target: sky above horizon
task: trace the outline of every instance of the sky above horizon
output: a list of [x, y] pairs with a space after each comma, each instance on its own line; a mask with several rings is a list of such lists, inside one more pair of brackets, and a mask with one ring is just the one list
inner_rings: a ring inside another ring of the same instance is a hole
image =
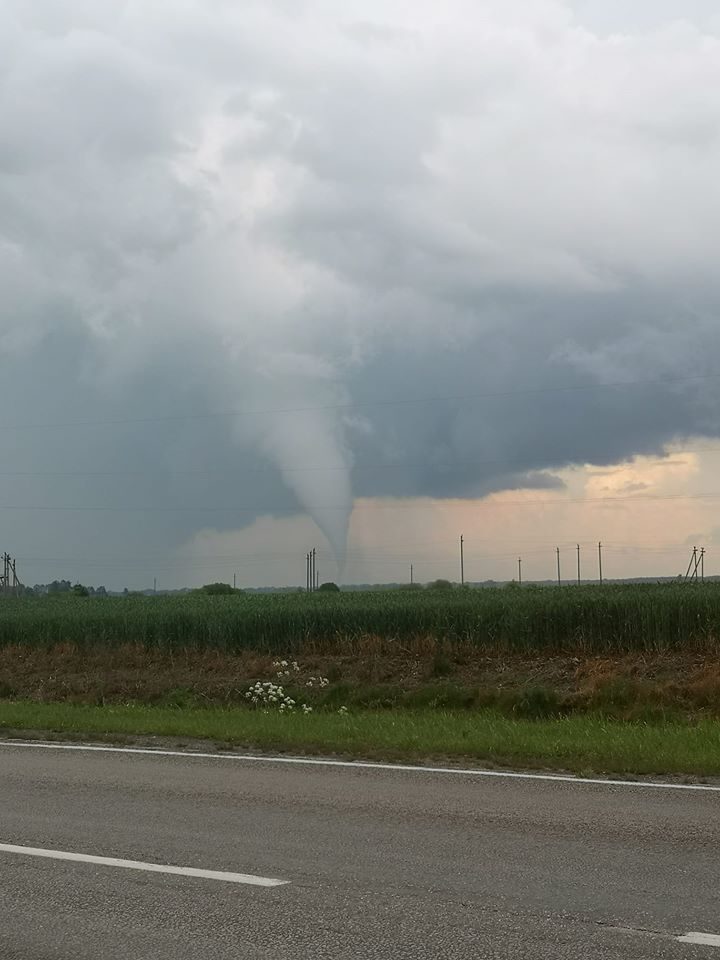
[[720, 13], [715, 0], [372, 0], [172, 0], [0, 0], [0, 549], [17, 557], [20, 576], [29, 584], [64, 578], [115, 588], [173, 587], [234, 578], [246, 586], [304, 584], [304, 553], [317, 546], [321, 578], [370, 583], [415, 579], [459, 578], [458, 538], [465, 535], [467, 580], [512, 579], [521, 555], [526, 579], [553, 578], [557, 545], [570, 578], [579, 542], [587, 578], [597, 575], [596, 542], [604, 542], [609, 577], [675, 575], [685, 570], [693, 544], [707, 547], [709, 573], [720, 538], [718, 469], [720, 454], [720, 276], [716, 267], [720, 228]]

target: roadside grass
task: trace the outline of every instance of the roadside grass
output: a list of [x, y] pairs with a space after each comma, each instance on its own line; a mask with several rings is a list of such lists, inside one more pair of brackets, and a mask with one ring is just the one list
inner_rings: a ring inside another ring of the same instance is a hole
[[238, 746], [310, 754], [338, 754], [355, 758], [423, 761], [443, 759], [506, 766], [563, 770], [581, 774], [720, 776], [720, 721], [709, 719], [687, 722], [677, 719], [652, 722], [620, 721], [594, 714], [543, 719], [510, 718], [493, 709], [474, 710], [410, 709], [400, 711], [354, 710], [345, 716], [321, 712], [300, 716], [238, 708], [196, 707], [189, 709], [140, 705], [94, 706], [78, 704], [0, 701], [0, 732], [34, 731], [53, 736], [102, 739], [144, 736], [209, 740], [226, 747]]

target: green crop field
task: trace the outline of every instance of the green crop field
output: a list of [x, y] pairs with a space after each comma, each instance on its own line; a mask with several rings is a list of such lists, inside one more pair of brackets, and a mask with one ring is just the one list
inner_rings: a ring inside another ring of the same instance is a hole
[[115, 646], [130, 643], [161, 649], [214, 648], [225, 651], [257, 650], [272, 653], [299, 650], [309, 641], [341, 643], [369, 636], [401, 641], [423, 637], [473, 644], [479, 649], [531, 652], [580, 650], [612, 653], [677, 650], [693, 645], [712, 647], [720, 635], [720, 584], [615, 585], [554, 588], [519, 588], [398, 591], [327, 594], [281, 594], [214, 596], [196, 594], [161, 597], [90, 598], [61, 596], [0, 599], [0, 645], [51, 646], [66, 643], [88, 647]]

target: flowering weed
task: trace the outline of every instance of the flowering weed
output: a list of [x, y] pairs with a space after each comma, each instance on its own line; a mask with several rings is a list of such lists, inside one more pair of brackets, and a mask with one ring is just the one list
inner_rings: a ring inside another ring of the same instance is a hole
[[[282, 684], [271, 681], [262, 681], [258, 680], [248, 688], [244, 695], [253, 707], [262, 708], [266, 713], [271, 709], [276, 709], [284, 713], [294, 712], [297, 706], [304, 715], [314, 712], [312, 706], [306, 703], [297, 703], [295, 699], [287, 694]], [[276, 672], [277, 680], [285, 680], [302, 671], [298, 661], [276, 660], [272, 665]], [[310, 676], [305, 683], [306, 687], [322, 689], [326, 688], [330, 682], [327, 677], [319, 676]], [[338, 712], [343, 715], [348, 712], [346, 706], [342, 706]]]

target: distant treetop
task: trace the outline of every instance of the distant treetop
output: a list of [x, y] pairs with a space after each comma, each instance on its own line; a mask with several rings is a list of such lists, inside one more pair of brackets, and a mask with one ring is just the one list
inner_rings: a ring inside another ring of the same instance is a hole
[[340, 592], [340, 588], [336, 583], [332, 582], [325, 582], [319, 586], [318, 590], [321, 592]]
[[232, 587], [230, 584], [219, 582], [203, 585], [197, 592], [207, 595], [227, 595], [240, 594], [242, 591]]

